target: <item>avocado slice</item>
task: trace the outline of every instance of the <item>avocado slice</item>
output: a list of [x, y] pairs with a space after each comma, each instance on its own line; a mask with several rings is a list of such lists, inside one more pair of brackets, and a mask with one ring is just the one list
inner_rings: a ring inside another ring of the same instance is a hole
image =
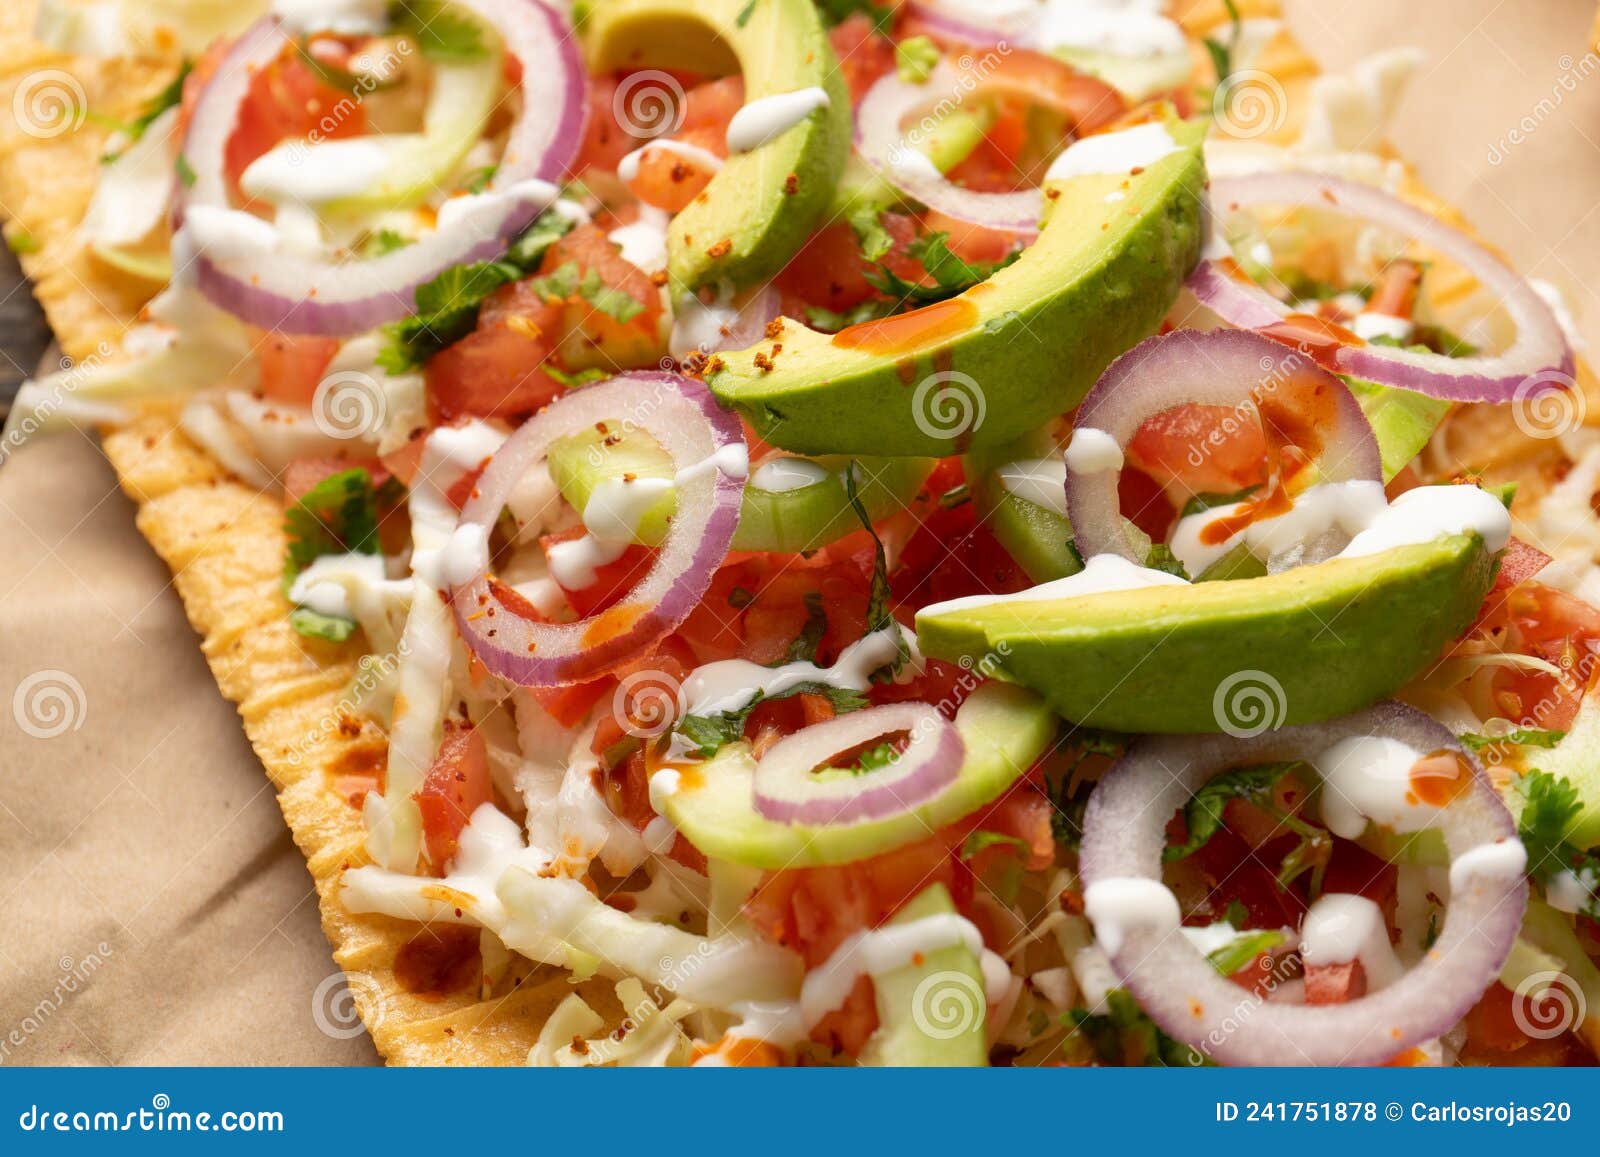
[[746, 742], [727, 746], [705, 763], [689, 765], [681, 774], [679, 789], [665, 799], [665, 815], [694, 846], [709, 857], [758, 868], [777, 869], [847, 863], [887, 852], [915, 841], [994, 800], [1026, 773], [1052, 739], [1057, 724], [1044, 702], [1024, 689], [993, 681], [977, 687], [959, 708], [954, 722], [966, 746], [966, 758], [956, 781], [938, 796], [909, 811], [881, 819], [836, 826], [787, 825], [764, 818], [754, 808], [752, 790], [756, 762]]
[[721, 400], [738, 408], [768, 443], [793, 451], [942, 456], [1011, 441], [1076, 405], [1111, 360], [1158, 327], [1199, 254], [1203, 122], [1170, 122], [1167, 126], [1178, 148], [1138, 172], [1084, 175], [1045, 183], [1048, 217], [1037, 239], [1015, 262], [959, 296], [827, 336], [785, 318], [781, 334], [744, 351], [724, 353], [707, 383]]
[[1127, 732], [1217, 732], [1223, 725], [1214, 703], [1245, 679], [1272, 692], [1265, 716], [1276, 726], [1321, 720], [1358, 710], [1390, 694], [1429, 665], [1472, 621], [1492, 582], [1496, 562], [1477, 535], [1465, 533], [1358, 558], [1332, 560], [1259, 578], [1146, 588], [1059, 599], [1006, 602], [919, 612], [916, 627], [923, 654], [966, 662], [989, 661], [1006, 677], [1039, 691], [1059, 713], [1074, 723]]
[[1420, 453], [1452, 406], [1450, 401], [1411, 391], [1352, 378], [1343, 378], [1371, 424], [1379, 448], [1384, 482], [1388, 482]]
[[[816, 550], [862, 527], [850, 505], [845, 484], [847, 470], [854, 468], [858, 496], [872, 521], [884, 518], [909, 505], [935, 464], [930, 460], [914, 458], [869, 459], [828, 456], [796, 461], [800, 468], [818, 474], [817, 482], [789, 489], [768, 490], [756, 485], [761, 476], [758, 469], [746, 484], [732, 549], [793, 553]], [[563, 498], [581, 513], [598, 485], [621, 478], [671, 479], [675, 473], [670, 457], [649, 434], [636, 430], [605, 432], [590, 430], [553, 442], [547, 455], [550, 474]], [[634, 540], [655, 547], [665, 540], [669, 520], [675, 508], [675, 495], [668, 491], [640, 518]]]
[[[988, 1065], [986, 1030], [986, 990], [980, 962], [966, 945], [958, 945], [924, 954], [919, 961], [873, 978], [879, 1026], [862, 1049], [859, 1064], [883, 1067], [980, 1067]], [[888, 927], [900, 927], [931, 916], [957, 913], [946, 886], [934, 883], [916, 896], [887, 922]]]
[[815, 6], [806, 0], [603, 0], [590, 9], [581, 27], [589, 68], [595, 71], [657, 67], [712, 75], [743, 74], [746, 102], [820, 86], [829, 96], [829, 107], [811, 112], [796, 126], [751, 151], [730, 156], [699, 198], [672, 219], [668, 231], [668, 271], [673, 297], [705, 286], [742, 288], [771, 277], [805, 243], [831, 200], [851, 147], [851, 107], [843, 76]]

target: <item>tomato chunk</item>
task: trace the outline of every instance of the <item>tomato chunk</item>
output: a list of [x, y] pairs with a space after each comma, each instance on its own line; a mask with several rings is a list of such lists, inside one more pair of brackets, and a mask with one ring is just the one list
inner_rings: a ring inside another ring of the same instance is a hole
[[456, 853], [461, 833], [475, 809], [492, 800], [492, 785], [485, 743], [481, 734], [471, 726], [448, 726], [440, 750], [421, 787], [414, 796], [421, 813], [425, 846], [430, 864], [442, 872]]

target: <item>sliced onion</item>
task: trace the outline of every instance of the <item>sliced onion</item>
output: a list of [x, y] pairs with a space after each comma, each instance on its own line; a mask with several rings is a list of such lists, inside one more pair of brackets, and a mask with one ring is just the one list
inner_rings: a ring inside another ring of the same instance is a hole
[[1055, 93], [1028, 85], [1026, 76], [1009, 76], [1003, 63], [994, 72], [984, 73], [939, 62], [924, 84], [909, 84], [892, 71], [877, 81], [861, 100], [856, 111], [856, 148], [865, 162], [906, 196], [957, 219], [1029, 239], [1037, 232], [1044, 200], [1039, 188], [1005, 193], [978, 192], [957, 186], [941, 175], [902, 127], [908, 116], [945, 101], [961, 101], [976, 90], [1009, 91], [1035, 104], [1055, 109], [1070, 121], [1073, 132], [1079, 134], [1101, 127], [1123, 111], [1123, 101], [1113, 88], [1086, 76], [1073, 81], [1084, 89], [1081, 94]]
[[[930, 705], [909, 702], [867, 708], [809, 726], [778, 741], [758, 761], [753, 783], [755, 811], [778, 823], [817, 825], [844, 824], [907, 812], [931, 799], [956, 780], [964, 757], [964, 744], [954, 725]], [[858, 774], [843, 772], [825, 779], [813, 773], [844, 753], [900, 731], [909, 734], [907, 743], [890, 766]]]
[[[1120, 927], [1108, 954], [1121, 981], [1162, 1029], [1214, 1060], [1241, 1065], [1376, 1065], [1455, 1026], [1497, 976], [1516, 939], [1527, 897], [1527, 878], [1474, 873], [1459, 881], [1451, 896], [1442, 933], [1421, 962], [1393, 984], [1344, 1004], [1315, 1006], [1267, 1002], [1223, 977], [1185, 935], [1136, 923]], [[1438, 812], [1438, 823], [1454, 861], [1475, 847], [1517, 840], [1515, 825], [1484, 772], [1448, 730], [1417, 710], [1396, 703], [1385, 703], [1337, 721], [1287, 728], [1245, 740], [1216, 736], [1179, 736], [1139, 739], [1096, 787], [1085, 814], [1080, 866], [1087, 890], [1110, 880], [1159, 881], [1168, 820], [1204, 783], [1230, 768], [1273, 761], [1311, 759], [1341, 739], [1353, 736], [1389, 736], [1425, 753], [1446, 749], [1466, 759], [1473, 772], [1470, 785]]]
[[[493, 674], [525, 686], [557, 686], [591, 679], [647, 649], [681, 622], [698, 604], [727, 551], [737, 525], [747, 464], [742, 428], [736, 416], [719, 408], [703, 383], [672, 373], [635, 371], [563, 395], [520, 427], [493, 456], [462, 512], [461, 525], [491, 532], [517, 483], [529, 469], [542, 466], [550, 442], [609, 423], [646, 432], [669, 454], [677, 471], [712, 460], [706, 469], [678, 479], [676, 511], [650, 572], [612, 608], [573, 623], [550, 623], [527, 615], [525, 602], [484, 572], [449, 592], [460, 629], [471, 650]], [[728, 448], [734, 453], [712, 458]]]
[[[283, 245], [204, 248], [194, 255], [197, 284], [212, 301], [259, 327], [298, 333], [343, 334], [361, 331], [412, 312], [416, 288], [451, 266], [493, 258], [557, 196], [555, 186], [580, 148], [585, 114], [584, 75], [570, 27], [554, 10], [535, 0], [453, 0], [493, 27], [522, 67], [522, 111], [511, 129], [490, 187], [429, 236], [380, 257], [339, 263], [287, 250]], [[293, 41], [293, 32], [277, 15], [258, 20], [236, 41], [197, 102], [183, 146], [183, 158], [194, 178], [179, 210], [187, 220], [201, 206], [213, 213], [231, 213], [224, 155], [255, 72], [271, 64]]]
[[950, 13], [938, 3], [925, 0], [913, 0], [904, 6], [907, 17], [919, 24], [919, 30], [941, 39], [982, 47], [994, 46], [1003, 42], [1019, 43], [1026, 40], [1036, 20], [1022, 11], [1002, 12], [995, 18], [985, 13], [983, 24], [976, 23], [971, 12]]
[[[1317, 425], [1324, 447], [1318, 461], [1320, 481], [1333, 483], [1360, 480], [1382, 481], [1381, 456], [1371, 428], [1359, 404], [1342, 381], [1301, 354], [1267, 338], [1245, 332], [1180, 330], [1148, 339], [1113, 362], [1081, 404], [1075, 417], [1075, 431], [1087, 428], [1108, 433], [1125, 452], [1144, 421], [1186, 403], [1232, 408], [1242, 421], [1255, 421], [1255, 401], [1282, 388], [1291, 402], [1304, 390], [1332, 399], [1333, 421]], [[1142, 565], [1145, 561], [1120, 512], [1117, 469], [1081, 473], [1068, 469], [1066, 481], [1067, 508], [1078, 550], [1085, 558], [1110, 552]]]
[[[1324, 173], [1277, 172], [1214, 180], [1209, 194], [1214, 211], [1226, 214], [1251, 205], [1299, 206], [1347, 213], [1403, 236], [1456, 262], [1502, 303], [1517, 329], [1513, 345], [1498, 354], [1458, 358], [1394, 347], [1356, 343], [1341, 345], [1334, 353], [1333, 368], [1342, 373], [1455, 401], [1509, 402], [1528, 380], [1573, 373], [1574, 358], [1558, 321], [1550, 307], [1527, 282], [1481, 244], [1425, 212], [1377, 188]], [[1291, 311], [1288, 306], [1257, 285], [1237, 275], [1223, 258], [1203, 259], [1188, 282], [1196, 297], [1230, 324], [1260, 331], [1281, 324]]]

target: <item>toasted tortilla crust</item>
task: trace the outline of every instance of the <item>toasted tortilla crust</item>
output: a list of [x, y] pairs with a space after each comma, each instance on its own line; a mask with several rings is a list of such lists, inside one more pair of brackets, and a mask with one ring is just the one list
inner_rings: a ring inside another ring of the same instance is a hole
[[[386, 739], [350, 708], [349, 689], [362, 672], [349, 648], [302, 638], [289, 627], [280, 581], [285, 544], [280, 501], [242, 485], [176, 430], [171, 413], [153, 413], [105, 437], [105, 448], [125, 490], [138, 505], [137, 526], [174, 573], [174, 583], [222, 693], [238, 706], [248, 736], [276, 788], [281, 809], [317, 885], [324, 928], [380, 1054], [397, 1064], [521, 1064], [553, 1007], [574, 987], [560, 970], [536, 968], [512, 975], [490, 1001], [466, 992], [430, 998], [408, 992], [395, 975], [396, 954], [419, 930], [411, 923], [347, 912], [336, 895], [343, 868], [367, 862], [360, 814], [334, 786], [340, 769], [372, 766]], [[35, 140], [9, 121], [0, 125], [0, 207], [10, 238], [26, 235], [36, 247], [21, 258], [65, 351], [80, 359], [118, 340], [151, 289], [105, 268], [86, 252], [74, 233], [93, 187], [105, 132], [94, 124], [47, 140]], [[174, 61], [82, 61], [52, 53], [28, 42], [33, 6], [25, 2], [0, 16], [0, 109], [36, 71], [61, 68], [78, 80], [94, 110], [125, 118], [172, 76]], [[1561, 464], [1554, 442], [1529, 440], [1485, 408], [1464, 407], [1450, 434], [1461, 428], [1468, 449], [1458, 459], [1541, 480]], [[1284, 87], [1287, 118], [1266, 140], [1289, 141], [1297, 135], [1316, 65], [1284, 32], [1256, 64]], [[1173, 6], [1190, 34], [1202, 36], [1230, 20], [1222, 0], [1178, 0]], [[1407, 194], [1454, 225], [1462, 219], [1413, 182]], [[1245, 18], [1278, 17], [1278, 0], [1238, 0]], [[612, 1002], [590, 984], [584, 994], [604, 1007]], [[1586, 391], [1594, 392], [1587, 368], [1579, 373]]]

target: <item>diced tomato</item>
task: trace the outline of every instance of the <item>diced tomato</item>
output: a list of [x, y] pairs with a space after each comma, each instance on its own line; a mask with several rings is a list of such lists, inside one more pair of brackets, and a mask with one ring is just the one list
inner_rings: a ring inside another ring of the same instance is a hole
[[1393, 262], [1384, 269], [1367, 304], [1367, 309], [1372, 312], [1400, 318], [1410, 318], [1414, 310], [1422, 273], [1420, 266], [1413, 261], [1401, 259]]
[[570, 728], [575, 727], [586, 718], [595, 704], [612, 691], [615, 681], [607, 676], [587, 682], [552, 688], [534, 688], [531, 693], [544, 709], [562, 726]]
[[590, 168], [613, 172], [622, 158], [636, 146], [637, 142], [624, 128], [617, 118], [617, 101], [618, 77], [610, 74], [591, 74], [588, 79], [588, 111], [583, 142], [573, 168], [580, 173]]
[[[814, 234], [778, 275], [775, 282], [781, 291], [799, 298], [807, 304], [842, 313], [879, 295], [867, 279], [867, 274], [876, 270], [879, 263], [866, 260], [854, 229], [849, 224], [841, 222], [827, 226]], [[916, 221], [904, 214], [889, 212], [881, 215], [881, 223], [893, 240], [893, 248], [879, 261], [898, 275], [912, 281], [920, 280], [926, 273], [921, 264], [906, 256], [906, 248], [917, 235]]]
[[864, 12], [858, 12], [831, 28], [829, 37], [850, 94], [852, 104], [859, 102], [869, 88], [895, 66], [895, 47], [893, 41], [877, 31], [875, 21]]
[[974, 503], [968, 502], [946, 509], [934, 507], [906, 544], [890, 583], [897, 606], [915, 611], [933, 602], [977, 594], [1010, 593], [1032, 585], [1025, 574], [978, 518]]
[[546, 301], [525, 281], [499, 288], [483, 303], [474, 332], [431, 357], [425, 369], [429, 406], [437, 420], [447, 422], [459, 416], [514, 417], [530, 414], [547, 404], [563, 391], [563, 385], [542, 371], [562, 331], [563, 307]]
[[695, 85], [687, 89], [682, 108], [682, 115], [678, 127], [680, 132], [709, 129], [725, 133], [729, 123], [745, 102], [744, 82], [740, 75], [732, 75]]
[[492, 800], [492, 785], [485, 743], [480, 732], [469, 726], [452, 726], [447, 728], [440, 750], [421, 787], [414, 796], [421, 814], [426, 851], [430, 864], [441, 873], [456, 852], [461, 832], [478, 806]]
[[1526, 582], [1508, 591], [1479, 628], [1500, 636], [1501, 645], [1508, 651], [1532, 654], [1563, 669], [1560, 677], [1544, 671], [1504, 667], [1494, 676], [1495, 709], [1502, 715], [1525, 726], [1559, 730], [1569, 729], [1586, 688], [1595, 674], [1600, 653], [1600, 610], [1581, 600], [1538, 582]]
[[1306, 1003], [1313, 1005], [1344, 1003], [1365, 995], [1367, 991], [1367, 980], [1364, 968], [1359, 960], [1336, 964], [1308, 964], [1305, 968], [1305, 985]]
[[1477, 620], [1480, 624], [1491, 618], [1500, 610], [1509, 591], [1528, 581], [1552, 561], [1550, 556], [1513, 535], [1502, 555], [1494, 583], [1484, 601]]
[[578, 226], [552, 245], [543, 258], [540, 272], [545, 276], [569, 266], [574, 268], [580, 281], [593, 273], [605, 287], [630, 297], [640, 308], [628, 321], [621, 321], [580, 294], [569, 296], [561, 305], [557, 344], [560, 358], [570, 370], [594, 366], [605, 368], [654, 365], [665, 348], [663, 332], [664, 309], [660, 292], [650, 275], [625, 259], [599, 226], [588, 224]]
[[257, 347], [259, 358], [261, 391], [268, 399], [286, 404], [310, 406], [328, 366], [342, 344], [338, 338], [309, 335], [293, 335], [274, 332], [265, 334]]
[[[580, 617], [590, 617], [613, 606], [646, 575], [653, 564], [654, 551], [640, 546], [629, 546], [616, 560], [595, 568], [595, 581], [584, 588], [563, 588], [571, 605]], [[547, 552], [554, 544], [581, 537], [584, 531], [577, 527], [541, 538], [541, 548]]]
[[296, 458], [286, 466], [282, 479], [286, 501], [291, 503], [297, 501], [321, 482], [332, 475], [358, 467], [368, 470], [374, 489], [381, 490], [393, 477], [389, 470], [376, 458], [356, 457]]
[[[718, 170], [708, 162], [702, 163], [697, 157], [666, 148], [658, 148], [645, 151], [639, 159], [638, 173], [626, 184], [641, 201], [669, 213], [679, 213], [700, 195]], [[672, 139], [705, 150], [718, 157], [726, 157], [725, 129], [701, 128], [680, 131]]]
[[1253, 416], [1242, 416], [1232, 407], [1184, 404], [1145, 420], [1127, 449], [1127, 460], [1165, 489], [1174, 485], [1191, 493], [1226, 494], [1266, 482], [1267, 448], [1263, 431]]
[[323, 82], [296, 50], [286, 50], [284, 54], [252, 75], [247, 96], [241, 104], [233, 132], [225, 146], [224, 171], [230, 186], [236, 189], [238, 179], [249, 164], [284, 140], [308, 137], [315, 133], [320, 141], [363, 135], [366, 129], [365, 107], [350, 94]]
[[1278, 883], [1272, 865], [1276, 862], [1255, 854], [1241, 837], [1224, 827], [1188, 859], [1177, 862], [1200, 872], [1206, 892], [1191, 918], [1198, 923], [1211, 923], [1221, 919], [1232, 902], [1241, 903], [1247, 914], [1245, 928], [1297, 927], [1306, 906], [1298, 892], [1284, 890]]
[[1322, 894], [1350, 894], [1362, 896], [1378, 906], [1387, 922], [1392, 926], [1395, 919], [1398, 900], [1398, 870], [1395, 864], [1366, 850], [1359, 845], [1343, 839], [1335, 839], [1330, 857], [1323, 876]]
[[1122, 514], [1155, 542], [1164, 542], [1177, 518], [1177, 513], [1163, 489], [1144, 472], [1136, 468], [1124, 468], [1118, 478], [1119, 507]]
[[1016, 235], [964, 221], [935, 210], [930, 210], [922, 216], [923, 229], [928, 233], [941, 232], [948, 234], [947, 243], [952, 251], [963, 260], [974, 263], [994, 263], [1004, 259], [1020, 244]]

